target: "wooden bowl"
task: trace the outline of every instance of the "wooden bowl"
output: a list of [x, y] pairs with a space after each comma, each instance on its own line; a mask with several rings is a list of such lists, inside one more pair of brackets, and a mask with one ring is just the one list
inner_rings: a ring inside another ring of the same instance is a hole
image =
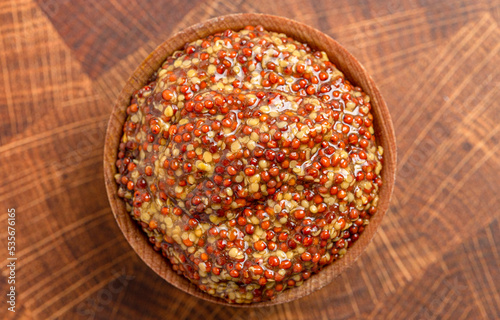
[[[108, 197], [116, 220], [125, 237], [135, 251], [148, 266], [169, 283], [193, 296], [224, 305], [248, 307], [267, 306], [287, 302], [307, 295], [332, 282], [334, 278], [354, 263], [372, 239], [388, 208], [395, 180], [396, 160], [396, 142], [391, 118], [387, 107], [378, 89], [364, 68], [347, 50], [334, 40], [318, 30], [298, 22], [286, 18], [262, 14], [235, 14], [215, 18], [190, 27], [174, 35], [154, 50], [134, 72], [119, 95], [110, 118], [106, 135], [104, 154], [104, 173]], [[162, 62], [176, 50], [181, 49], [184, 44], [227, 29], [240, 30], [249, 25], [262, 25], [266, 30], [284, 33], [299, 41], [310, 44], [313, 48], [325, 51], [331, 60], [345, 75], [346, 79], [359, 86], [371, 96], [372, 110], [378, 143], [384, 148], [384, 166], [382, 172], [383, 185], [380, 190], [380, 198], [378, 212], [370, 219], [370, 223], [358, 240], [347, 252], [345, 256], [311, 277], [302, 286], [288, 290], [277, 296], [275, 300], [247, 305], [230, 304], [223, 300], [210, 295], [201, 291], [187, 279], [173, 271], [169, 262], [160, 254], [154, 251], [145, 234], [127, 213], [124, 202], [117, 195], [117, 187], [114, 176], [117, 172], [115, 165], [123, 125], [126, 118], [126, 110], [133, 92], [145, 85], [152, 74], [161, 66]]]

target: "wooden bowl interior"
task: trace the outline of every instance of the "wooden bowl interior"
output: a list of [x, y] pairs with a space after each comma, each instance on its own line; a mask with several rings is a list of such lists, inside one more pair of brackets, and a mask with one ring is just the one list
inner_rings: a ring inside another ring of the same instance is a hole
[[[110, 118], [106, 135], [104, 155], [104, 167], [105, 181], [109, 200], [116, 220], [125, 237], [135, 251], [148, 266], [169, 283], [186, 292], [202, 299], [225, 305], [248, 307], [267, 306], [290, 301], [307, 295], [332, 282], [332, 280], [347, 268], [353, 264], [372, 239], [388, 208], [395, 180], [396, 162], [396, 141], [389, 111], [378, 89], [362, 65], [341, 45], [321, 32], [309, 26], [282, 17], [260, 14], [235, 14], [220, 17], [195, 25], [176, 34], [156, 48], [134, 72], [119, 95]], [[380, 191], [380, 199], [378, 211], [370, 220], [369, 224], [359, 239], [347, 252], [343, 258], [326, 267], [320, 272], [312, 276], [300, 287], [287, 290], [272, 301], [245, 305], [230, 304], [221, 299], [212, 296], [201, 291], [187, 279], [179, 275], [172, 270], [169, 262], [160, 254], [154, 251], [146, 236], [126, 211], [124, 202], [117, 195], [117, 186], [115, 182], [117, 152], [122, 133], [123, 124], [126, 118], [126, 110], [133, 92], [145, 85], [152, 74], [161, 66], [162, 62], [176, 50], [182, 49], [184, 44], [227, 29], [240, 30], [248, 25], [262, 25], [266, 30], [284, 33], [289, 36], [327, 53], [330, 59], [345, 75], [350, 82], [361, 87], [371, 98], [375, 129], [377, 133], [377, 141], [384, 149], [384, 167], [382, 171], [383, 186]]]

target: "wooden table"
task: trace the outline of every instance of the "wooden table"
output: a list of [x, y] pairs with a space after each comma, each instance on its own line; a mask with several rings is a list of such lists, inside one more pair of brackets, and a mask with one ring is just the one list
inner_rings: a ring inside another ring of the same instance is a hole
[[[16, 317], [22, 319], [330, 319], [364, 318], [387, 319], [492, 319], [500, 317], [500, 187], [500, 52], [500, 2], [496, 1], [317, 1], [222, 0], [204, 1], [133, 1], [5, 0], [0, 2], [0, 164], [0, 218], [1, 266], [0, 286], [4, 302], [7, 291], [7, 209], [16, 209]], [[105, 193], [102, 168], [103, 139], [108, 117], [116, 96], [128, 76], [153, 48], [174, 32], [207, 18], [235, 12], [262, 12], [286, 16], [316, 27], [340, 41], [363, 63], [379, 85], [392, 113], [398, 141], [399, 170], [392, 205], [375, 239], [355, 266], [325, 288], [303, 299], [284, 305], [252, 310], [223, 307], [193, 298], [165, 283], [138, 258], [124, 239], [112, 216]], [[0, 318], [13, 317], [2, 301]]]

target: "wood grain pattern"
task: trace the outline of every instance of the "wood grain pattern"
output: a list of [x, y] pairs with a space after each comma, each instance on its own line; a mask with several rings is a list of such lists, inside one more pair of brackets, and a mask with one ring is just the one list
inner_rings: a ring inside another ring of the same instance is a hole
[[[477, 0], [429, 1], [354, 1], [298, 0], [286, 1], [244, 0], [170, 1], [167, 6], [163, 1], [3, 0], [0, 4], [0, 166], [0, 248], [6, 248], [6, 208], [15, 207], [18, 214], [18, 309], [15, 316], [20, 319], [331, 319], [500, 319], [500, 199], [497, 194], [500, 168], [500, 94], [499, 81], [500, 5], [498, 1]], [[398, 143], [398, 176], [390, 209], [370, 246], [354, 265], [326, 287], [306, 297], [287, 304], [248, 310], [222, 306], [194, 298], [166, 283], [152, 271], [133, 253], [113, 219], [106, 196], [102, 167], [104, 137], [107, 120], [117, 96], [131, 73], [155, 47], [177, 31], [211, 17], [238, 12], [260, 12], [284, 16], [311, 25], [338, 41], [360, 60], [379, 86], [392, 114]], [[6, 292], [6, 250], [1, 250], [0, 292]], [[12, 318], [2, 303], [0, 318]]]

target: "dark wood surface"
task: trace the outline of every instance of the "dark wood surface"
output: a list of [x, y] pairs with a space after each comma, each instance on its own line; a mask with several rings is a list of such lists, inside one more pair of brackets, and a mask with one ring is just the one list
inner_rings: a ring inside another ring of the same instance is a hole
[[[498, 195], [500, 175], [500, 28], [500, 1], [346, 1], [242, 1], [136, 1], [2, 0], [0, 4], [0, 169], [0, 229], [1, 291], [0, 318], [12, 318], [4, 301], [7, 289], [6, 210], [12, 207], [17, 211], [17, 318], [22, 319], [336, 319], [360, 318], [393, 319], [500, 319], [500, 199]], [[196, 299], [169, 285], [148, 268], [133, 252], [113, 219], [105, 192], [102, 165], [104, 135], [107, 121], [116, 97], [130, 74], [155, 47], [175, 32], [210, 17], [237, 12], [262, 12], [285, 16], [313, 26], [336, 39], [360, 60], [379, 86], [392, 114], [398, 143], [398, 174], [391, 206], [374, 240], [355, 265], [322, 290], [294, 302], [260, 309], [245, 310], [222, 306]]]

